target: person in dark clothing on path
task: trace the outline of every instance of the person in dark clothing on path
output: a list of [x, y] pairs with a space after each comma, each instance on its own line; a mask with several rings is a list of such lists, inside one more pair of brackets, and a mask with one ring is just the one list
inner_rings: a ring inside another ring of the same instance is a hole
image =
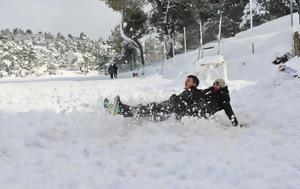
[[113, 76], [115, 77], [113, 78], [117, 78], [118, 70], [118, 66], [117, 68], [116, 64], [113, 64], [114, 72]]
[[108, 73], [109, 73], [111, 79], [113, 79], [115, 71], [114, 66], [111, 64], [108, 69]]

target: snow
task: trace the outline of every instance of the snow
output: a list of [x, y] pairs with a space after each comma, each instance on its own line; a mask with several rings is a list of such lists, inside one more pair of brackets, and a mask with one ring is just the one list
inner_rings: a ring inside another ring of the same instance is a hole
[[300, 66], [299, 61], [300, 63], [300, 58], [299, 57], [295, 57], [293, 58], [286, 63], [286, 65], [291, 67], [297, 71], [299, 74], [300, 72]]
[[[254, 35], [261, 35], [265, 34], [269, 35], [272, 33], [282, 32], [284, 30], [291, 30], [291, 16], [289, 15], [290, 16], [285, 16], [272, 21], [270, 21], [266, 23], [259, 26], [253, 28], [254, 32]], [[235, 36], [238, 38], [243, 37], [250, 36], [251, 30], [252, 29], [248, 29], [247, 31], [239, 33]], [[293, 19], [294, 23], [299, 23], [299, 18], [297, 13], [294, 13], [293, 15]]]
[[224, 57], [222, 55], [219, 55], [215, 56], [208, 56], [204, 57], [198, 61], [195, 63], [199, 65], [204, 65], [209, 63], [210, 64], [222, 64], [224, 61]]
[[[239, 121], [248, 125], [244, 128], [224, 127], [230, 123], [224, 112], [217, 113], [214, 119], [209, 120], [185, 118], [180, 123], [173, 118], [159, 123], [108, 115], [103, 108], [103, 100], [106, 96], [111, 99], [118, 93], [122, 101], [131, 105], [164, 100], [174, 93], [178, 93], [182, 91], [186, 75], [198, 72], [194, 64], [197, 60], [198, 50], [165, 62], [163, 77], [159, 76], [161, 65], [154, 65], [145, 68], [145, 76], [138, 78], [131, 78], [131, 73], [120, 74], [118, 80], [109, 80], [107, 76], [59, 76], [35, 78], [0, 80], [0, 188], [61, 189], [98, 188], [110, 189], [155, 188], [174, 189], [178, 188], [247, 189], [259, 188], [264, 189], [297, 189], [300, 185], [300, 131], [299, 124], [300, 100], [300, 79], [291, 77], [283, 79], [278, 75], [277, 67], [271, 63], [278, 53], [290, 51], [289, 38], [289, 16], [279, 19], [255, 28], [254, 35], [256, 54], [251, 54], [251, 40], [245, 31], [232, 38], [222, 40], [221, 52], [227, 65], [231, 103]], [[200, 88], [208, 87], [214, 78], [201, 80]], [[204, 57], [216, 55], [217, 48], [204, 51]], [[295, 58], [286, 64], [299, 64], [299, 58]], [[274, 27], [277, 32], [271, 32]]]

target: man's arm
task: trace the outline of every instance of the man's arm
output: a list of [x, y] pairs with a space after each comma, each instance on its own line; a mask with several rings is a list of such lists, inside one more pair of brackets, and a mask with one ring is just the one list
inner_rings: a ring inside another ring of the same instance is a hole
[[231, 105], [229, 101], [223, 101], [221, 105], [221, 106], [224, 110], [227, 116], [231, 122], [233, 126], [237, 126], [238, 124], [237, 118], [236, 117], [232, 109]]
[[204, 95], [206, 95], [212, 91], [212, 87], [211, 87], [201, 90]]

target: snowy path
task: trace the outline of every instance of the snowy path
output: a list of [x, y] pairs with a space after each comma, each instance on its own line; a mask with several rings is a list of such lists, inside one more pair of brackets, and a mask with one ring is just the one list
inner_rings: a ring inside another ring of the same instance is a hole
[[[0, 84], [1, 100], [0, 133], [0, 167], [2, 171], [0, 181], [1, 188], [110, 188], [245, 188], [297, 188], [300, 183], [300, 158], [299, 147], [300, 129], [295, 123], [299, 122], [299, 118], [291, 114], [281, 115], [293, 102], [289, 104], [280, 97], [275, 97], [271, 94], [255, 94], [254, 87], [246, 91], [235, 91], [235, 85], [240, 87], [239, 83], [231, 82], [233, 105], [238, 113], [249, 112], [241, 116], [250, 119], [256, 119], [249, 128], [225, 128], [214, 121], [183, 119], [184, 126], [173, 119], [161, 123], [139, 122], [129, 119], [107, 115], [102, 108], [102, 101], [105, 96], [112, 98], [117, 92], [127, 102], [134, 104], [140, 101], [148, 102], [167, 98], [174, 91], [180, 91], [181, 86], [172, 81], [155, 76], [151, 76], [144, 79], [123, 79], [111, 81], [53, 81]], [[266, 106], [253, 110], [254, 106], [260, 106], [265, 96], [269, 95]], [[274, 100], [281, 100], [285, 103], [274, 104]], [[271, 113], [276, 107], [283, 110]], [[221, 112], [218, 117], [227, 121]], [[278, 90], [287, 90], [279, 88], [290, 86], [279, 86]], [[282, 119], [274, 119], [280, 115]]]

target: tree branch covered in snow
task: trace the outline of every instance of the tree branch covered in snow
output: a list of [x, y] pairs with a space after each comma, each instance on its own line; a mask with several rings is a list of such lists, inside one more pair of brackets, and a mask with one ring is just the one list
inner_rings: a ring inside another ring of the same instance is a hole
[[[183, 45], [183, 41], [181, 37], [183, 33], [183, 27], [186, 27], [187, 37], [187, 49], [194, 49], [198, 47], [200, 42], [199, 35], [199, 21], [201, 18], [203, 25], [203, 41], [204, 43], [213, 41], [217, 39], [220, 15], [221, 13], [223, 18], [222, 29], [222, 37], [229, 37], [233, 36], [239, 32], [248, 28], [250, 24], [249, 23], [249, 1], [243, 0], [180, 0], [102, 0], [115, 10], [120, 12], [124, 10], [128, 12], [140, 9], [146, 16], [146, 26], [151, 29], [146, 31], [136, 30], [128, 30], [125, 24], [124, 33], [130, 38], [135, 35], [139, 39], [139, 35], [151, 35], [151, 33], [159, 33], [158, 39], [164, 43], [167, 49], [167, 54], [168, 58], [173, 57], [173, 48], [172, 48], [174, 41]], [[254, 26], [258, 25], [265, 22], [285, 15], [290, 14], [289, 4], [291, 0], [253, 0]], [[136, 23], [136, 17], [128, 17], [127, 23]], [[293, 7], [295, 12], [297, 11], [298, 5], [294, 2]], [[182, 52], [182, 49], [175, 49], [176, 53]]]
[[15, 29], [11, 32], [10, 30], [0, 30], [0, 77], [5, 76], [24, 77], [28, 75], [35, 75], [37, 76], [45, 74], [56, 74], [58, 69], [73, 70], [82, 70], [83, 66], [87, 66], [92, 70], [103, 64], [107, 63], [115, 54], [111, 47], [102, 40], [92, 40], [86, 37], [84, 33], [81, 33], [79, 37], [75, 37], [70, 34], [66, 37], [59, 33], [55, 36], [50, 33], [46, 33], [40, 32], [36, 34], [32, 33], [30, 30], [24, 31], [20, 29]]

